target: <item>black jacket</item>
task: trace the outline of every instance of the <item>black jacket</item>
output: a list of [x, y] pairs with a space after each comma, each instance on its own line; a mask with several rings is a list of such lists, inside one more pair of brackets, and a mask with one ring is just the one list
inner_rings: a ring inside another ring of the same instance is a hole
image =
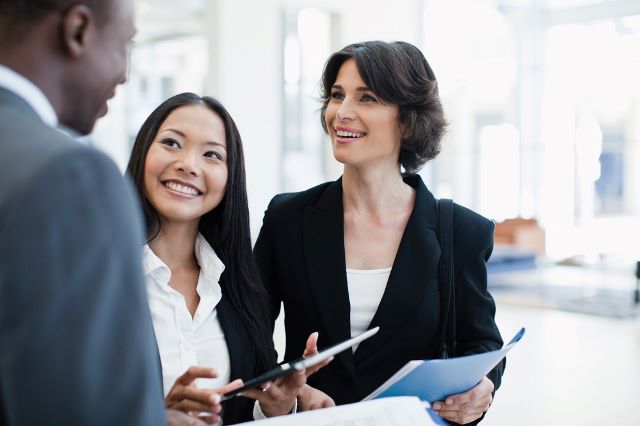
[[[277, 195], [270, 203], [254, 250], [267, 290], [272, 298], [273, 318], [277, 316], [282, 301], [285, 311], [286, 345], [285, 360], [295, 359], [310, 332], [319, 331], [319, 349], [350, 337], [350, 309], [345, 262], [342, 193], [342, 183], [340, 179], [302, 192]], [[338, 405], [358, 401], [370, 393], [410, 360], [439, 357], [441, 348], [440, 293], [438, 279], [439, 246], [436, 234], [436, 201], [418, 176], [410, 176], [404, 180], [417, 190], [415, 204], [400, 243], [385, 292], [370, 327], [381, 326], [378, 334], [360, 344], [355, 352], [346, 351], [338, 355], [334, 361], [309, 379], [309, 384], [327, 393]], [[468, 209], [454, 204], [454, 231], [453, 236], [456, 285], [456, 356], [498, 349], [503, 343], [494, 320], [495, 304], [487, 289], [486, 261], [490, 256], [493, 245], [493, 223]], [[499, 386], [504, 365], [500, 363], [489, 375], [495, 386]]]
[[[257, 361], [257, 351], [256, 346], [236, 310], [223, 291], [223, 296], [216, 309], [221, 327], [224, 333], [230, 357], [230, 380], [241, 378], [246, 381], [264, 372], [259, 367]], [[254, 400], [243, 397], [235, 397], [223, 403], [222, 417], [224, 425], [253, 421], [253, 414]]]

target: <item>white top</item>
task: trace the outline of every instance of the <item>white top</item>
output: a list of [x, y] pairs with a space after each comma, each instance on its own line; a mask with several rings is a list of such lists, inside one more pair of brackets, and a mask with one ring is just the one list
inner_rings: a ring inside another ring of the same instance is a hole
[[195, 246], [195, 254], [201, 269], [196, 290], [201, 299], [193, 319], [183, 296], [169, 285], [171, 274], [170, 269], [153, 252], [148, 245], [144, 245], [143, 262], [149, 306], [161, 359], [165, 397], [178, 377], [192, 366], [215, 368], [219, 376], [214, 379], [198, 379], [195, 384], [201, 388], [216, 389], [228, 383], [230, 379], [230, 362], [228, 350], [224, 335], [217, 316], [216, 307], [222, 296], [219, 280], [225, 266], [203, 236], [199, 234]]
[[58, 118], [54, 109], [45, 94], [34, 84], [29, 80], [6, 66], [0, 65], [0, 86], [13, 92], [27, 102], [47, 125], [55, 128], [58, 124]]
[[[366, 270], [362, 270], [346, 269], [349, 298], [351, 307], [350, 312], [351, 336], [355, 336], [367, 330], [383, 296], [392, 268]], [[353, 349], [354, 353], [358, 345], [357, 345]]]

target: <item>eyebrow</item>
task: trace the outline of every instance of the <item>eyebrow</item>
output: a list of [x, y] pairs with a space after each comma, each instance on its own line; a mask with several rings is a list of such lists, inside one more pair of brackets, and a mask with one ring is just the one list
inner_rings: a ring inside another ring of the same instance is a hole
[[[364, 86], [360, 86], [355, 89], [357, 91], [373, 91], [368, 87]], [[332, 89], [334, 88], [344, 90], [344, 88], [340, 85], [334, 84], [333, 86], [332, 84]]]
[[[206, 145], [220, 147], [226, 150], [226, 146], [224, 144], [214, 141], [208, 141], [203, 143]], [[168, 131], [172, 132], [184, 138], [186, 138], [186, 137], [185, 133], [179, 130], [171, 128], [168, 128], [163, 130], [163, 132]]]

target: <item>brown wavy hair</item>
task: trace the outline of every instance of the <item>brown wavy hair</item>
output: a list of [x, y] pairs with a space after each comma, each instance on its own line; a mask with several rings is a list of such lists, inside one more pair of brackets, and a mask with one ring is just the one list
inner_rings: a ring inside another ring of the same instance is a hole
[[430, 66], [421, 51], [411, 44], [404, 42], [365, 41], [347, 46], [330, 56], [325, 66], [321, 82], [322, 94], [321, 121], [324, 131], [328, 132], [325, 120], [326, 109], [331, 98], [331, 90], [340, 68], [345, 61], [353, 58], [362, 79], [371, 91], [383, 101], [399, 106], [399, 117], [402, 128], [401, 147], [398, 161], [408, 175], [417, 173], [424, 164], [438, 155], [441, 147], [440, 143], [447, 125], [440, 100], [436, 78]]

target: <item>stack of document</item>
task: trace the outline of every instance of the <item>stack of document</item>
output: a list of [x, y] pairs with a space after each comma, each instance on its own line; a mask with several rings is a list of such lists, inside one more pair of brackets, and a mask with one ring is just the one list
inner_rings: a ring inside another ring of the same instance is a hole
[[424, 409], [429, 407], [429, 403], [424, 403], [414, 397], [395, 397], [344, 405], [272, 418], [251, 422], [251, 425], [260, 426], [274, 425], [283, 426], [297, 426], [301, 425], [308, 426], [439, 426]]

